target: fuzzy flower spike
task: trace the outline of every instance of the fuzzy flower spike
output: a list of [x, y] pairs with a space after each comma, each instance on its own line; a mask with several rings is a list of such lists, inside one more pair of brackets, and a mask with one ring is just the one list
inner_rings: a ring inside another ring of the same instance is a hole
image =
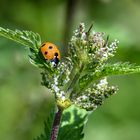
[[55, 94], [55, 97], [58, 105], [63, 108], [66, 108], [73, 104], [87, 110], [94, 110], [99, 105], [101, 105], [105, 98], [106, 98], [115, 93], [116, 93], [117, 88], [112, 86], [110, 87], [108, 84], [106, 76], [104, 76], [100, 75], [100, 74], [104, 67], [107, 60], [111, 57], [113, 57], [116, 51], [117, 47], [118, 41], [116, 40], [110, 44], [109, 45], [108, 38], [104, 39], [105, 34], [104, 33], [96, 32], [92, 32], [92, 25], [87, 32], [85, 29], [85, 27], [84, 23], [81, 23], [78, 28], [78, 29], [75, 30], [68, 47], [68, 57], [64, 59], [66, 60], [64, 62], [60, 62], [56, 69], [54, 71], [52, 75], [45, 70], [42, 73], [42, 84], [51, 90], [51, 92]]

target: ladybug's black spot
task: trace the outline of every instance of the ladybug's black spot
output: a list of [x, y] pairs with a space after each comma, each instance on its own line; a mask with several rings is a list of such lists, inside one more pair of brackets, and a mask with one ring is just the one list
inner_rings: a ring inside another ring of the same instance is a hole
[[47, 55], [48, 53], [46, 50], [44, 54]]
[[46, 45], [45, 44], [46, 43], [42, 44], [41, 48], [42, 47]]
[[49, 49], [52, 49], [54, 47], [50, 46], [49, 45]]
[[56, 51], [54, 55], [57, 56], [58, 56], [58, 53]]

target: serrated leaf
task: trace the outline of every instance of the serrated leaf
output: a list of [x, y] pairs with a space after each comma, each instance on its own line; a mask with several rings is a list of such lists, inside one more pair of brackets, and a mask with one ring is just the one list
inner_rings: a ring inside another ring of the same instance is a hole
[[62, 121], [61, 126], [59, 131], [58, 140], [79, 140], [83, 139], [84, 135], [83, 130], [84, 126], [87, 121], [87, 117], [88, 113], [85, 110], [77, 108], [73, 106], [64, 111], [64, 113], [62, 117]]
[[105, 64], [100, 68], [96, 71], [94, 72], [89, 72], [82, 77], [81, 78], [79, 81], [80, 81], [79, 85], [80, 84], [79, 92], [85, 89], [89, 86], [94, 82], [99, 79], [103, 78], [104, 77], [115, 75], [122, 75], [136, 73], [140, 73], [140, 66], [136, 66], [135, 64], [131, 64], [127, 62], [124, 63], [120, 62], [119, 63], [111, 64], [107, 63], [109, 64]]
[[34, 65], [45, 69], [51, 74], [53, 73], [53, 69], [50, 67], [49, 63], [47, 63], [42, 55], [42, 53], [40, 51], [41, 42], [41, 38], [39, 34], [37, 33], [35, 33], [31, 31], [21, 31], [16, 29], [16, 30], [5, 29], [1, 27], [0, 28], [0, 36], [2, 36], [6, 38], [10, 39], [23, 45], [29, 47], [30, 52], [29, 56], [30, 58], [30, 62]]
[[45, 125], [44, 129], [44, 133], [42, 134], [38, 137], [33, 140], [50, 140], [52, 127], [55, 115], [55, 107], [56, 106], [52, 107], [52, 109], [47, 119], [44, 124]]
[[104, 65], [104, 66], [100, 72], [96, 72], [95, 75], [97, 77], [109, 76], [114, 75], [120, 75], [129, 74], [136, 73], [140, 73], [140, 66], [136, 66], [135, 64], [131, 64], [127, 62], [123, 63], [119, 62], [121, 63], [109, 64]]
[[0, 35], [6, 38], [10, 39], [23, 45], [28, 47], [36, 49], [41, 46], [41, 38], [39, 34], [37, 33], [35, 33], [31, 31], [24, 31], [16, 30], [14, 31], [9, 29], [5, 29], [1, 27], [0, 28]]

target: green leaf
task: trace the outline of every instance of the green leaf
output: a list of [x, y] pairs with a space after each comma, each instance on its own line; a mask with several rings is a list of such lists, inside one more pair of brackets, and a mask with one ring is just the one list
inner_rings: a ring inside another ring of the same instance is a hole
[[44, 124], [45, 124], [44, 131], [45, 132], [38, 137], [33, 140], [50, 140], [51, 132], [54, 119], [55, 115], [55, 106], [53, 107], [52, 108], [51, 112], [50, 112], [48, 117]]
[[29, 57], [30, 57], [30, 61], [32, 64], [41, 68], [43, 68], [50, 73], [53, 73], [53, 69], [50, 66], [49, 62], [47, 63], [42, 55], [41, 51], [40, 53], [41, 42], [41, 38], [39, 34], [37, 33], [35, 33], [31, 31], [21, 31], [16, 29], [15, 31], [9, 29], [5, 29], [1, 27], [0, 28], [0, 36], [2, 36], [6, 38], [10, 39], [23, 45], [29, 47], [30, 52]]
[[87, 72], [87, 74], [86, 74], [80, 78], [79, 83], [80, 87], [78, 93], [79, 93], [83, 90], [84, 90], [88, 87], [94, 82], [99, 79], [103, 78], [104, 77], [115, 75], [122, 75], [136, 73], [140, 73], [140, 66], [136, 66], [135, 64], [131, 64], [127, 62], [124, 63], [120, 62], [119, 63], [111, 64], [107, 63], [109, 64], [105, 64], [103, 65], [94, 72]]
[[37, 33], [35, 33], [31, 31], [24, 31], [16, 30], [14, 31], [9, 29], [5, 29], [1, 27], [0, 28], [0, 35], [6, 38], [10, 39], [23, 45], [28, 47], [36, 49], [41, 46], [41, 38], [39, 34]]
[[119, 63], [112, 64], [108, 64], [104, 65], [101, 71], [97, 72], [95, 72], [95, 76], [97, 77], [101, 77], [115, 75], [120, 75], [129, 74], [136, 73], [140, 73], [140, 66], [136, 66], [135, 64], [131, 64], [127, 62], [123, 63], [119, 62]]
[[79, 140], [83, 139], [84, 135], [83, 130], [84, 126], [87, 121], [88, 114], [84, 109], [80, 109], [73, 106], [71, 106], [71, 107], [64, 111], [64, 113], [62, 117], [62, 119], [61, 126], [59, 131], [58, 140]]
[[[84, 109], [80, 109], [74, 106], [71, 106], [63, 112], [63, 116], [62, 117], [60, 129], [58, 135], [58, 140], [79, 140], [83, 139], [84, 135], [83, 130], [84, 126], [87, 121], [88, 113]], [[44, 133], [40, 135], [40, 136], [33, 140], [50, 140], [51, 132], [54, 119], [55, 113], [55, 108], [53, 108], [50, 114], [45, 123]]]

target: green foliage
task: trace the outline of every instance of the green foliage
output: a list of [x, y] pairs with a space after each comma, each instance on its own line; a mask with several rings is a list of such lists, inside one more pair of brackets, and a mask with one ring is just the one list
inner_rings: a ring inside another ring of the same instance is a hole
[[85, 124], [86, 124], [88, 116], [88, 114], [85, 110], [76, 108], [76, 107], [73, 106], [71, 107], [66, 110], [65, 110], [63, 115], [60, 129], [58, 137], [58, 140], [79, 140], [83, 139], [84, 135], [83, 130]]
[[[87, 121], [88, 114], [85, 110], [76, 108], [76, 107], [73, 106], [69, 108], [64, 111], [63, 114], [61, 122], [60, 130], [59, 131], [58, 140], [79, 140], [83, 139], [84, 135], [83, 130], [84, 126]], [[44, 133], [39, 136], [38, 138], [34, 139], [35, 140], [50, 140], [51, 131], [54, 117], [54, 113], [55, 113], [53, 109], [50, 114], [46, 120], [44, 129]]]
[[134, 73], [140, 73], [140, 66], [136, 66], [135, 64], [131, 64], [127, 62], [123, 63], [124, 62], [119, 62], [121, 63], [109, 64], [104, 65], [101, 71], [94, 74], [98, 77], [108, 76], [115, 75], [122, 75]]
[[52, 128], [55, 115], [55, 106], [53, 106], [50, 113], [49, 114], [44, 124], [45, 125], [44, 129], [44, 133], [40, 135], [40, 136], [33, 140], [50, 140], [51, 132]]
[[39, 34], [37, 33], [35, 33], [31, 31], [24, 31], [16, 30], [14, 31], [9, 29], [5, 29], [1, 27], [0, 28], [0, 35], [4, 37], [12, 40], [21, 44], [30, 48], [36, 49], [37, 52], [39, 50], [37, 50], [41, 45], [41, 39]]
[[[112, 64], [108, 63], [103, 65], [99, 68], [98, 69], [97, 71], [87, 71], [85, 75], [81, 77], [80, 82], [80, 88], [79, 90], [81, 91], [85, 89], [89, 86], [94, 82], [97, 80], [101, 79], [101, 78], [110, 76], [115, 75], [122, 75], [136, 73], [140, 73], [140, 66], [136, 66], [135, 64], [131, 64], [127, 62], [123, 63], [121, 62], [119, 63]], [[87, 79], [88, 76], [88, 81]]]
[[53, 69], [51, 67], [49, 62], [45, 62], [45, 61], [40, 51], [41, 43], [41, 38], [39, 34], [37, 33], [35, 33], [31, 31], [24, 31], [16, 30], [14, 31], [9, 29], [5, 29], [1, 27], [0, 28], [0, 35], [6, 38], [10, 39], [23, 45], [28, 47], [30, 52], [29, 56], [30, 58], [30, 62], [34, 65], [41, 68], [46, 69], [44, 70], [50, 73], [52, 73]]

